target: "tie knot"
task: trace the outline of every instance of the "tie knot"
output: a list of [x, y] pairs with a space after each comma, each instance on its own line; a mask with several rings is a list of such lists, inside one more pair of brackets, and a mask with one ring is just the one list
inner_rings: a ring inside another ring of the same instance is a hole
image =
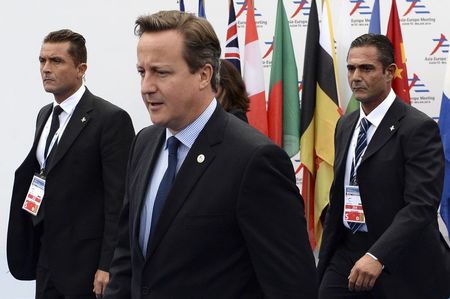
[[361, 121], [360, 125], [363, 130], [366, 131], [368, 131], [366, 130], [370, 127], [371, 123], [365, 118], [362, 118]]
[[59, 116], [63, 110], [59, 105], [56, 105], [53, 109], [53, 114], [57, 116]]
[[167, 145], [169, 153], [169, 155], [175, 155], [177, 154], [177, 150], [180, 143], [180, 141], [174, 136], [170, 136], [167, 141]]

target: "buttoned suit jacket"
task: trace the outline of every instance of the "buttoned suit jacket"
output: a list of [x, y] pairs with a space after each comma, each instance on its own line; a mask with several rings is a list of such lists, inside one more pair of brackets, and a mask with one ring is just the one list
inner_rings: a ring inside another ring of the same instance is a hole
[[[285, 152], [247, 124], [227, 113], [219, 105], [192, 146], [177, 175], [149, 244], [148, 255], [143, 254], [138, 242], [141, 209], [151, 173], [165, 138], [165, 127], [151, 126], [141, 131], [136, 137], [132, 148], [128, 167], [125, 203], [120, 224], [122, 231], [111, 269], [112, 278], [105, 295], [107, 299], [183, 298], [316, 298], [317, 284], [314, 260], [308, 240], [302, 199], [296, 186], [292, 164]], [[204, 162], [199, 157], [204, 154]]]
[[[357, 170], [357, 177], [368, 230], [368, 235], [371, 243], [367, 251], [376, 256], [385, 267], [379, 280], [390, 298], [447, 298], [450, 293], [450, 251], [438, 228], [437, 215], [443, 184], [443, 152], [437, 125], [434, 121], [423, 113], [396, 98], [376, 130], [364, 154], [360, 165]], [[330, 204], [326, 218], [322, 245], [320, 251], [318, 268], [320, 281], [337, 247], [343, 240], [346, 229], [343, 224], [344, 179], [347, 155], [354, 129], [359, 118], [359, 110], [340, 119], [337, 125], [335, 137], [335, 150], [334, 181], [331, 189]]]
[[36, 276], [36, 266], [40, 250], [46, 250], [49, 270], [56, 287], [65, 294], [78, 294], [92, 291], [95, 271], [99, 269], [108, 271], [117, 240], [117, 228], [119, 215], [123, 200], [126, 163], [134, 132], [130, 117], [125, 111], [100, 98], [86, 90], [75, 109], [60, 139], [53, 157], [47, 169], [45, 192], [41, 209], [44, 209], [44, 215], [42, 239], [45, 249], [40, 246], [39, 234], [33, 226], [30, 214], [21, 209], [34, 173], [39, 173], [39, 164], [36, 158], [36, 149], [44, 126], [51, 113], [53, 103], [43, 107], [38, 114], [34, 141], [31, 149], [25, 160], [16, 171], [11, 202], [7, 244], [7, 254], [9, 269], [14, 277], [21, 280], [34, 280]]

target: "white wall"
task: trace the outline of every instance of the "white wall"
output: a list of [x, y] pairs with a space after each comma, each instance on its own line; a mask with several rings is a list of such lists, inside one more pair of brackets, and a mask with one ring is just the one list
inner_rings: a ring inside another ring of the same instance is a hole
[[[33, 139], [36, 115], [40, 107], [52, 101], [52, 96], [44, 92], [40, 81], [38, 57], [42, 39], [48, 32], [63, 28], [69, 28], [84, 35], [87, 40], [88, 58], [87, 86], [96, 94], [126, 109], [132, 117], [136, 131], [149, 124], [149, 118], [140, 97], [139, 88], [139, 78], [136, 71], [136, 38], [133, 34], [134, 22], [137, 16], [163, 9], [178, 9], [177, 0], [90, 0], [68, 1], [46, 0], [17, 0], [13, 1], [0, 1], [0, 27], [2, 67], [0, 73], [0, 86], [2, 107], [0, 133], [0, 298], [17, 299], [34, 298], [34, 283], [17, 281], [9, 274], [6, 259], [6, 236], [10, 199], [14, 172], [29, 151]], [[446, 54], [440, 51], [433, 56], [429, 55], [435, 44], [432, 39], [449, 30], [450, 21], [445, 14], [450, 8], [448, 1], [422, 0], [421, 4], [431, 11], [430, 15], [437, 19], [429, 24], [407, 25], [403, 28], [406, 53], [412, 66], [408, 65], [409, 77], [415, 72], [420, 74], [421, 80], [430, 90], [427, 95], [435, 98], [427, 104], [417, 106], [435, 118], [439, 106], [444, 67], [444, 63], [432, 65], [427, 59], [445, 58]], [[272, 40], [275, 23], [276, 0], [255, 0], [255, 6], [258, 11], [256, 19], [259, 31], [261, 52], [263, 56], [269, 46], [264, 43]], [[304, 41], [308, 16], [301, 13], [290, 19], [300, 2], [296, 0], [284, 0], [291, 27], [300, 79], [302, 74]], [[206, 0], [206, 16], [215, 28], [222, 43], [224, 42], [228, 15], [228, 0]], [[331, 0], [334, 8], [332, 13], [336, 24], [354, 5], [348, 0]], [[360, 21], [348, 34], [354, 36], [367, 32], [368, 24], [364, 19], [371, 16], [356, 13], [351, 17]], [[244, 57], [245, 12], [238, 18], [241, 53]], [[399, 12], [402, 16], [411, 3], [404, 0], [397, 0]], [[186, 10], [196, 12], [198, 0], [185, 0]], [[386, 12], [389, 8], [388, 1], [380, 1], [385, 15], [382, 19], [382, 32], [386, 25]], [[265, 60], [265, 82], [269, 83], [270, 55]], [[413, 10], [404, 20], [423, 17]], [[366, 0], [363, 6], [370, 7], [359, 11], [371, 11], [373, 0]], [[236, 13], [240, 10], [242, 1], [235, 0]], [[412, 90], [412, 96], [418, 97], [422, 95]], [[341, 82], [345, 83], [345, 78], [341, 78]], [[350, 8], [342, 9], [345, 5]]]

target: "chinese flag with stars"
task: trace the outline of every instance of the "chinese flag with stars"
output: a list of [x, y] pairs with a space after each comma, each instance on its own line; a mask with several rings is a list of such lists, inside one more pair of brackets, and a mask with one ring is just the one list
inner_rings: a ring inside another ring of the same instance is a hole
[[392, 87], [395, 93], [404, 101], [409, 104], [411, 103], [409, 91], [407, 70], [406, 63], [406, 58], [401, 30], [400, 21], [398, 14], [396, 3], [396, 0], [392, 0], [392, 4], [388, 23], [387, 36], [393, 45], [394, 51], [394, 58], [397, 68], [395, 75], [392, 82]]

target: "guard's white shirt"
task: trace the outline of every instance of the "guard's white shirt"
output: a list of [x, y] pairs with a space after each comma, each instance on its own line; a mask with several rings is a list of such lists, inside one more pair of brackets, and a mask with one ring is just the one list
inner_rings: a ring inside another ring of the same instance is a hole
[[[81, 99], [86, 89], [83, 83], [80, 88], [71, 96], [69, 97], [60, 104], [55, 101], [53, 103], [53, 107], [59, 105], [63, 110], [59, 116], [60, 129], [57, 142], [58, 143], [72, 115], [75, 108]], [[53, 109], [44, 127], [38, 143], [36, 153], [36, 157], [39, 163], [41, 168], [44, 163], [45, 159], [44, 154], [46, 142], [50, 129], [53, 112]]]

